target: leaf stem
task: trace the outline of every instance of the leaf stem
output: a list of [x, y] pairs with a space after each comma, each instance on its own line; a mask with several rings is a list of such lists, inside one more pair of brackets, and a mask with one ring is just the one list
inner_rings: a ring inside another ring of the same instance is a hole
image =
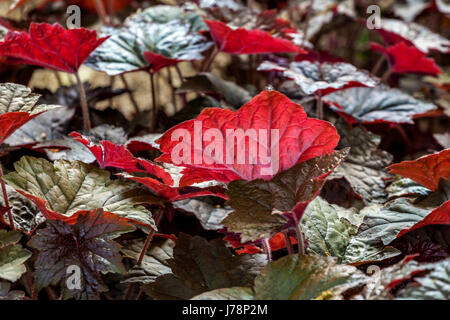
[[97, 12], [100, 17], [101, 20], [104, 25], [108, 25], [109, 24], [108, 19], [105, 8], [102, 1], [100, 0], [94, 0], [94, 4]]
[[301, 229], [300, 221], [297, 218], [294, 212], [293, 214], [295, 225], [295, 229], [297, 237], [298, 247], [298, 254], [300, 255], [304, 255], [305, 253], [304, 242], [303, 233]]
[[385, 83], [387, 82], [392, 74], [392, 70], [390, 66], [384, 73], [382, 76], [382, 77], [381, 81]]
[[283, 233], [286, 241], [286, 245], [288, 252], [289, 255], [292, 255], [293, 253], [293, 246], [291, 241], [290, 238], [289, 234], [289, 230], [284, 230]]
[[378, 73], [385, 59], [385, 57], [384, 55], [380, 55], [380, 56], [374, 66], [371, 71], [372, 74], [375, 75]]
[[[155, 229], [152, 229], [149, 233], [146, 240], [144, 245], [141, 251], [137, 264], [137, 266], [141, 266], [145, 255], [150, 244], [155, 234]], [[155, 218], [155, 225], [158, 226], [162, 217], [163, 213], [163, 210], [161, 209], [160, 208]]]
[[120, 74], [119, 76], [124, 86], [128, 93], [127, 93], [135, 110], [135, 114], [139, 112], [139, 107], [134, 97], [133, 93], [130, 89], [129, 85], [124, 75], [125, 74]]
[[155, 87], [154, 74], [155, 73], [149, 72], [150, 78], [151, 100], [152, 98], [152, 110], [151, 129], [152, 133], [155, 131], [157, 122], [157, 107]]
[[89, 115], [89, 110], [87, 102], [86, 94], [85, 90], [78, 73], [74, 73], [75, 77], [77, 81], [77, 83], [80, 99], [82, 111], [84, 130], [88, 132], [91, 128], [90, 116]]
[[211, 68], [212, 64], [216, 57], [219, 53], [220, 52], [217, 47], [218, 46], [215, 46], [213, 51], [209, 59], [202, 69], [202, 72], [209, 72], [210, 68]]
[[264, 251], [267, 257], [268, 262], [270, 262], [272, 261], [272, 257], [270, 245], [269, 240], [268, 238], [264, 238], [262, 242], [263, 248]]
[[7, 209], [9, 221], [10, 226], [12, 230], [15, 230], [15, 227], [12, 212], [9, 201], [5, 183], [3, 179], [3, 172], [1, 162], [0, 164], [0, 182], [3, 195], [4, 202]]
[[323, 119], [323, 102], [321, 94], [317, 94], [316, 96], [317, 104], [317, 114], [316, 114], [318, 119]]
[[176, 99], [175, 88], [173, 83], [172, 74], [170, 67], [168, 67], [167, 70], [167, 77], [170, 88], [171, 86], [172, 102], [175, 114], [177, 111], [177, 103]]

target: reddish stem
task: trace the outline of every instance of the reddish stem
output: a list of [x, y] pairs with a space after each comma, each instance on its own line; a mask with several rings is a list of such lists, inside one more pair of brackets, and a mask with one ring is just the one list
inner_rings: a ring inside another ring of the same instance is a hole
[[4, 202], [7, 209], [9, 221], [10, 226], [12, 230], [15, 230], [15, 227], [12, 212], [9, 201], [5, 183], [4, 184], [3, 176], [3, 172], [2, 167], [0, 162], [0, 182], [3, 195]]
[[83, 119], [84, 129], [86, 132], [90, 131], [91, 127], [88, 104], [87, 101], [86, 94], [85, 90], [78, 73], [74, 73], [75, 77], [77, 81], [77, 84], [79, 93], [82, 112]]

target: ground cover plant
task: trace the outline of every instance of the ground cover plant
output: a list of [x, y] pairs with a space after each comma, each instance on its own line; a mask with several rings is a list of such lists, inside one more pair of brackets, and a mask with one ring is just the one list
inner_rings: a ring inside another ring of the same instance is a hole
[[163, 299], [202, 300], [351, 300], [450, 299], [450, 276], [450, 5], [447, 1], [285, 0], [276, 1], [202, 0], [184, 1], [92, 0], [0, 0], [0, 300], [159, 300]]

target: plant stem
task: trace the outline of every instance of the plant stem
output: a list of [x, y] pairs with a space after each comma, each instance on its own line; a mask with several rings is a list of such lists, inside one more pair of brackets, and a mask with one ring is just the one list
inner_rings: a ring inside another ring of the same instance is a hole
[[154, 73], [151, 72], [149, 73], [150, 77], [150, 81], [152, 105], [152, 112], [151, 127], [151, 131], [153, 134], [156, 128], [157, 120], [157, 111], [156, 94], [155, 90]]
[[8, 196], [5, 183], [2, 177], [3, 177], [3, 172], [1, 162], [0, 165], [0, 182], [3, 195], [4, 202], [7, 209], [9, 221], [10, 226], [12, 230], [15, 230], [15, 227], [12, 213], [11, 208], [9, 202]]
[[176, 99], [175, 88], [173, 83], [172, 74], [170, 67], [168, 67], [167, 70], [167, 74], [168, 82], [171, 88], [172, 98], [172, 102], [175, 114], [177, 111], [177, 103]]
[[385, 83], [387, 82], [392, 74], [392, 69], [389, 67], [384, 73], [382, 76], [382, 77], [381, 81]]
[[263, 248], [264, 251], [267, 257], [268, 262], [270, 262], [272, 261], [272, 257], [270, 245], [269, 240], [268, 238], [264, 238], [262, 242]]
[[[156, 231], [154, 230], [156, 229], [152, 229], [149, 233], [147, 237], [146, 241], [141, 251], [137, 264], [137, 266], [141, 266], [142, 263], [146, 252], [151, 242]], [[162, 217], [164, 211], [161, 209], [160, 208], [155, 218], [155, 225], [158, 226]]]
[[[178, 75], [180, 83], [181, 85], [184, 81], [184, 78], [180, 69], [178, 65], [175, 65], [175, 69]], [[183, 105], [181, 106], [184, 107], [186, 105], [187, 101], [186, 97], [186, 93], [181, 93], [180, 96], [182, 100]]]
[[297, 237], [298, 247], [298, 253], [299, 255], [303, 255], [305, 254], [304, 241], [300, 223], [294, 213], [295, 229]]
[[290, 231], [287, 230], [283, 231], [284, 236], [286, 240], [286, 245], [288, 252], [289, 255], [293, 254], [293, 246], [289, 236], [289, 232]]
[[385, 57], [384, 55], [380, 55], [380, 56], [377, 61], [373, 68], [372, 67], [371, 73], [374, 75], [376, 75], [379, 71], [385, 59]]
[[127, 93], [135, 110], [135, 113], [138, 113], [139, 111], [139, 107], [130, 88], [126, 79], [124, 75], [125, 74], [120, 74], [119, 76], [124, 86], [128, 93]]
[[323, 101], [320, 93], [316, 95], [317, 105], [317, 118], [319, 119], [323, 119]]
[[217, 47], [214, 47], [214, 49], [209, 59], [202, 69], [202, 72], [209, 72], [209, 71], [216, 56], [218, 55], [219, 51]]
[[57, 81], [59, 86], [62, 87], [63, 85], [62, 80], [58, 72], [59, 71], [54, 70], [53, 72]]
[[100, 17], [101, 20], [104, 25], [108, 25], [108, 19], [105, 8], [102, 1], [100, 0], [94, 0], [94, 4], [97, 12]]
[[91, 128], [91, 125], [89, 113], [89, 110], [87, 102], [86, 94], [85, 90], [78, 73], [75, 73], [75, 77], [77, 81], [77, 83], [80, 99], [82, 111], [84, 129], [87, 133]]

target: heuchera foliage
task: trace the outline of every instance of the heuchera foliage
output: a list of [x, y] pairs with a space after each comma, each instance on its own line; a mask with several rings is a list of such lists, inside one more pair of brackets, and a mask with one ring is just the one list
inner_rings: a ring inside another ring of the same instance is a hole
[[[0, 300], [180, 300], [345, 300], [450, 299], [450, 130], [448, 8], [444, 1], [384, 2], [380, 26], [368, 13], [368, 1], [281, 1], [207, 0], [178, 1], [82, 0], [35, 1], [19, 0], [0, 12]], [[73, 4], [82, 7], [80, 26], [68, 26], [78, 18], [66, 10]], [[180, 309], [165, 308], [166, 318]]]

